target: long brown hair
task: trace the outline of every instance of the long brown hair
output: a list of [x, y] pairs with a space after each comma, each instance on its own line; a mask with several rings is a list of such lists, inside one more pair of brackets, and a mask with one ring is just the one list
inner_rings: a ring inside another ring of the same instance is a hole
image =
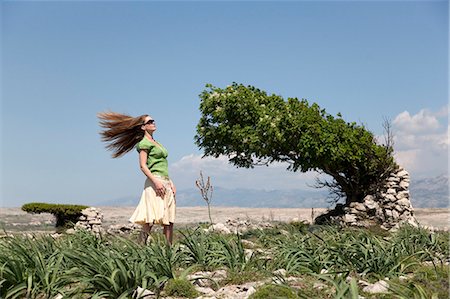
[[141, 128], [145, 121], [145, 118], [149, 115], [142, 115], [137, 117], [133, 117], [128, 115], [111, 112], [102, 112], [97, 114], [97, 116], [100, 120], [99, 125], [106, 130], [100, 132], [102, 139], [102, 141], [107, 143], [106, 148], [109, 150], [113, 151], [112, 157], [117, 158], [132, 150], [138, 142], [140, 142], [144, 137], [145, 132]]

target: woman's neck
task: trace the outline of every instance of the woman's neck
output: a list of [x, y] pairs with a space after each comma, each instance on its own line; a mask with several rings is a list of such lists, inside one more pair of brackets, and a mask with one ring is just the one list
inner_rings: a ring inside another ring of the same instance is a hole
[[154, 142], [154, 139], [152, 135], [153, 134], [151, 134], [147, 132], [146, 131], [145, 135], [149, 140], [153, 140]]

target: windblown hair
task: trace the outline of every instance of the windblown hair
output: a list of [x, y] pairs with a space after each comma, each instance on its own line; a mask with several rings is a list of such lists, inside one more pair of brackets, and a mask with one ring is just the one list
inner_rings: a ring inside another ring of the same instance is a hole
[[145, 118], [149, 115], [142, 115], [137, 117], [133, 117], [128, 115], [111, 112], [103, 112], [96, 115], [100, 119], [99, 124], [104, 130], [100, 132], [102, 139], [102, 141], [107, 143], [106, 148], [109, 150], [113, 151], [112, 157], [116, 158], [120, 157], [133, 149], [137, 143], [141, 141], [144, 137], [145, 132], [140, 128], [144, 124]]

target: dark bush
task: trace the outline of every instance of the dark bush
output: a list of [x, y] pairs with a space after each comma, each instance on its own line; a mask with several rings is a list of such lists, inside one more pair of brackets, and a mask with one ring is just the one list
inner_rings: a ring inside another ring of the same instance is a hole
[[89, 206], [78, 205], [60, 204], [38, 203], [29, 203], [22, 206], [22, 210], [29, 213], [39, 214], [42, 213], [50, 213], [54, 215], [56, 219], [56, 227], [67, 227], [74, 223], [76, 223], [81, 215], [81, 211]]

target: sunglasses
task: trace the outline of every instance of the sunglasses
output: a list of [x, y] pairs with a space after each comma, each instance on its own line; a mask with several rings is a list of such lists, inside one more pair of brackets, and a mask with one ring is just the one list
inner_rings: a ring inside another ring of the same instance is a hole
[[155, 122], [155, 120], [153, 119], [152, 119], [148, 120], [148, 121], [143, 124], [145, 125], [150, 124], [154, 124]]

